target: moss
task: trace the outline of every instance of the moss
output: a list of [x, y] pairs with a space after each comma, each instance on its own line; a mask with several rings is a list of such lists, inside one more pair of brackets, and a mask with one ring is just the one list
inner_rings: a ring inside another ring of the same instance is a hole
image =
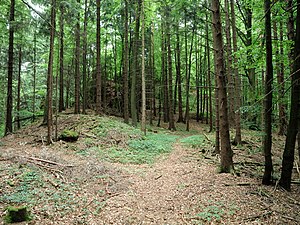
[[8, 206], [7, 208], [7, 212], [5, 217], [4, 220], [7, 223], [12, 223], [26, 221], [30, 221], [31, 219], [30, 214], [27, 208], [27, 206]]
[[64, 130], [60, 135], [59, 139], [67, 142], [74, 142], [78, 140], [79, 136], [78, 132], [70, 130]]

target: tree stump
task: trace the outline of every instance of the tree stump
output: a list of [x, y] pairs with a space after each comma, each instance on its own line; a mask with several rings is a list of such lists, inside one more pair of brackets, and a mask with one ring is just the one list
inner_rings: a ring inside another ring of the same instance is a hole
[[78, 132], [70, 130], [64, 130], [60, 135], [59, 140], [62, 140], [68, 142], [74, 142], [78, 140], [79, 136]]
[[5, 217], [5, 221], [8, 223], [12, 223], [19, 222], [28, 221], [32, 218], [30, 218], [30, 213], [28, 211], [26, 206], [11, 206], [7, 207], [7, 213]]

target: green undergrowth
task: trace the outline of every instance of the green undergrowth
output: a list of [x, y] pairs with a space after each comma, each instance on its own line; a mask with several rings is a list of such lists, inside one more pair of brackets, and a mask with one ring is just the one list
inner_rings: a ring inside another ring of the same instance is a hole
[[176, 141], [179, 136], [161, 128], [147, 126], [148, 131], [146, 135], [141, 131], [139, 126], [135, 127], [125, 123], [117, 117], [94, 117], [82, 116], [76, 130], [84, 129], [87, 134], [83, 141], [85, 148], [77, 149], [73, 146], [72, 148], [80, 155], [85, 156], [95, 155], [99, 158], [106, 161], [123, 163], [126, 164], [145, 164], [143, 163], [152, 164], [157, 158], [163, 154], [169, 153], [172, 149], [172, 146]]
[[118, 132], [129, 137], [130, 138], [138, 138], [142, 136], [142, 132], [138, 129], [134, 128], [134, 127], [119, 120], [118, 118], [114, 117], [97, 117], [95, 121], [91, 121], [94, 125], [92, 128], [91, 132], [98, 137], [103, 137], [103, 138], [107, 137], [108, 134], [109, 136], [109, 132], [113, 130], [113, 131]]
[[126, 146], [120, 147], [116, 145], [106, 149], [99, 147], [93, 149], [96, 150], [99, 157], [108, 161], [115, 162], [125, 163], [140, 164], [148, 163], [149, 164], [153, 163], [160, 155], [168, 153], [172, 150], [172, 144], [177, 140], [178, 136], [174, 135], [166, 134], [149, 134], [141, 138], [133, 139], [129, 139], [126, 144]]
[[203, 147], [206, 143], [206, 139], [201, 135], [192, 135], [194, 136], [189, 136], [184, 138], [180, 140], [181, 143], [189, 147], [194, 148], [199, 148]]
[[[16, 165], [10, 167], [6, 172], [6, 182], [0, 184], [0, 188], [2, 192], [0, 196], [0, 202], [9, 205], [19, 205], [23, 204], [31, 208], [38, 205], [43, 206], [39, 208], [40, 213], [48, 213], [49, 209], [52, 213], [52, 211], [67, 213], [76, 210], [76, 206], [78, 199], [76, 196], [76, 191], [80, 189], [74, 183], [65, 183], [61, 180], [56, 178], [50, 174], [47, 174], [38, 168], [30, 166], [17, 167]], [[0, 171], [4, 171], [4, 168], [0, 167]]]
[[215, 202], [208, 200], [210, 201], [207, 202], [211, 204], [205, 207], [201, 206], [201, 211], [197, 214], [193, 216], [192, 217], [192, 224], [217, 224], [221, 223], [222, 218], [225, 217], [230, 217], [234, 215], [238, 209], [235, 205], [225, 205], [224, 203], [220, 202]]

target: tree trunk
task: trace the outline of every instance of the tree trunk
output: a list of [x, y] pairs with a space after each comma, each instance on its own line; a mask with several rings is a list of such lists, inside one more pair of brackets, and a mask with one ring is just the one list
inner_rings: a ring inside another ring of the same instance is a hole
[[83, 38], [83, 77], [83, 89], [82, 87], [83, 96], [82, 113], [85, 114], [86, 114], [87, 104], [87, 31], [88, 13], [88, 5], [87, 0], [85, 0], [84, 7], [84, 19]]
[[60, 89], [59, 96], [59, 112], [62, 112], [64, 109], [64, 7], [62, 3], [61, 2], [60, 11], [60, 50], [59, 52], [60, 56], [59, 61], [60, 59], [59, 81], [59, 91]]
[[108, 80], [107, 66], [108, 60], [107, 56], [108, 42], [108, 35], [106, 31], [105, 37], [104, 44], [105, 42], [104, 53], [104, 66], [102, 80], [102, 109], [104, 114], [106, 113], [107, 109], [107, 78]]
[[10, 8], [9, 29], [9, 40], [8, 61], [8, 70], [7, 91], [6, 112], [5, 136], [13, 132], [12, 119], [13, 98], [12, 87], [13, 74], [14, 48], [14, 26], [15, 4], [15, 0], [11, 0]]
[[128, 124], [129, 122], [129, 86], [128, 79], [129, 59], [129, 55], [128, 36], [128, 0], [125, 0], [124, 25], [125, 28], [124, 33], [124, 53], [123, 59], [124, 57], [123, 66], [123, 80], [124, 98], [124, 122]]
[[55, 28], [56, 21], [55, 23], [56, 17], [56, 0], [52, 0], [51, 9], [51, 17], [50, 40], [49, 59], [48, 63], [47, 88], [47, 126], [48, 130], [47, 137], [47, 144], [51, 144], [52, 142], [52, 136], [53, 116], [52, 103], [53, 83], [53, 69], [54, 49]]
[[101, 30], [100, 11], [100, 6], [101, 2], [100, 0], [96, 0], [97, 8], [97, 23], [96, 42], [96, 65], [96, 110], [97, 114], [100, 114], [102, 110], [101, 109], [101, 100], [102, 102], [101, 95], [102, 82], [101, 65]]
[[169, 121], [169, 125], [168, 129], [171, 130], [176, 130], [174, 120], [173, 101], [173, 93], [172, 76], [173, 78], [172, 69], [172, 64], [171, 45], [171, 32], [170, 28], [171, 28], [170, 20], [171, 20], [169, 12], [171, 11], [171, 7], [170, 9], [169, 6], [166, 9], [166, 17], [167, 23], [166, 27], [167, 43], [167, 48], [168, 54], [167, 52], [168, 64], [168, 92], [169, 90], [168, 97], [168, 103]]
[[231, 15], [232, 29], [233, 49], [234, 70], [234, 74], [235, 82], [234, 81], [235, 89], [235, 133], [234, 144], [237, 145], [242, 143], [241, 132], [241, 125], [240, 121], [241, 117], [240, 113], [241, 101], [241, 95], [240, 97], [241, 91], [241, 79], [239, 74], [238, 65], [237, 53], [238, 49], [237, 44], [237, 37], [236, 22], [234, 4], [235, 6], [234, 0], [230, 0]]
[[[212, 97], [212, 89], [211, 72], [211, 61], [210, 54], [209, 37], [209, 33], [208, 20], [208, 16], [206, 13], [206, 27], [205, 25], [206, 33], [206, 44], [207, 62], [207, 73], [209, 93], [209, 123], [210, 129], [209, 127], [209, 132], [212, 132], [213, 128], [213, 122]], [[206, 3], [207, 5], [207, 2]]]
[[137, 116], [138, 118], [137, 111], [137, 97], [136, 99], [137, 93], [137, 77], [139, 61], [138, 62], [139, 56], [138, 58], [139, 49], [138, 42], [139, 42], [140, 22], [141, 4], [141, 0], [137, 0], [136, 12], [135, 19], [135, 27], [133, 45], [133, 60], [132, 67], [131, 86], [131, 111], [132, 125], [136, 127], [137, 125]]
[[176, 26], [176, 56], [177, 54], [176, 60], [177, 58], [176, 67], [176, 75], [178, 78], [178, 118], [177, 122], [181, 123], [184, 121], [183, 116], [183, 105], [182, 98], [182, 84], [181, 67], [181, 56], [180, 43], [179, 26], [179, 21], [178, 24]]
[[270, 0], [265, 0], [265, 21], [266, 43], [266, 70], [265, 89], [264, 112], [264, 129], [265, 135], [264, 133], [263, 147], [265, 159], [265, 169], [263, 178], [262, 183], [266, 185], [270, 185], [272, 181], [272, 171], [273, 173], [272, 156], [271, 152], [272, 146], [272, 85], [273, 75], [272, 52], [272, 48], [271, 25], [271, 7], [270, 9], [271, 4]]
[[224, 51], [222, 35], [222, 28], [220, 14], [220, 4], [218, 0], [212, 0], [212, 12], [213, 34], [214, 46], [215, 50], [216, 62], [216, 73], [218, 85], [219, 104], [220, 120], [220, 128], [221, 150], [221, 159], [220, 172], [226, 172], [224, 173], [230, 172], [233, 168], [233, 162], [232, 157], [233, 155], [230, 143], [229, 127], [228, 116], [227, 95], [226, 86], [226, 77], [224, 69]]
[[277, 134], [282, 135], [286, 134], [287, 121], [286, 114], [286, 106], [284, 103], [284, 96], [285, 92], [284, 83], [284, 68], [283, 57], [284, 59], [283, 52], [283, 35], [282, 22], [280, 22], [280, 37], [278, 40], [278, 34], [277, 23], [275, 20], [273, 23], [273, 35], [276, 43], [275, 48], [276, 54], [275, 52], [276, 58], [276, 69], [278, 88], [278, 101], [279, 115], [278, 113], [279, 119], [279, 130]]
[[20, 100], [21, 94], [21, 73], [22, 57], [22, 49], [23, 48], [19, 47], [19, 54], [18, 59], [19, 57], [18, 68], [18, 77], [17, 94], [17, 119], [16, 117], [17, 123], [17, 129], [20, 129], [21, 128], [20, 119], [20, 113], [21, 107], [20, 109], [20, 104], [21, 98]]
[[34, 50], [33, 57], [33, 98], [32, 102], [33, 102], [32, 108], [33, 118], [33, 123], [35, 119], [36, 97], [36, 32], [34, 32], [34, 47], [33, 52]]
[[141, 61], [141, 69], [142, 87], [142, 111], [141, 126], [141, 130], [145, 135], [146, 133], [146, 91], [145, 72], [145, 27], [144, 8], [144, 0], [141, 0], [141, 21], [142, 25], [141, 30], [141, 39], [142, 44], [141, 48], [142, 52]]
[[294, 161], [294, 157], [295, 149], [296, 138], [299, 128], [299, 117], [300, 101], [299, 103], [300, 95], [300, 56], [299, 58], [300, 52], [300, 0], [297, 0], [297, 8], [296, 27], [295, 50], [294, 52], [295, 56], [294, 67], [292, 77], [292, 84], [291, 103], [289, 124], [288, 126], [284, 152], [283, 154], [282, 167], [281, 177], [279, 183], [280, 186], [289, 191], [291, 190], [291, 180]]
[[235, 126], [235, 113], [234, 106], [235, 108], [234, 102], [235, 104], [234, 97], [234, 81], [233, 77], [232, 56], [232, 47], [231, 40], [232, 42], [231, 33], [231, 29], [229, 11], [229, 1], [225, 0], [225, 15], [226, 25], [225, 32], [226, 30], [227, 54], [227, 78], [229, 102], [229, 122], [231, 126]]
[[[79, 24], [80, 18], [80, 14], [78, 11], [77, 20], [75, 31], [75, 40], [76, 44], [75, 55], [75, 105], [74, 112], [75, 114], [79, 114], [80, 112], [80, 22]], [[80, 4], [80, 0], [77, 0], [77, 3]]]
[[193, 26], [192, 36], [190, 49], [189, 56], [188, 64], [187, 69], [188, 69], [186, 81], [186, 116], [185, 114], [186, 122], [186, 131], [189, 131], [189, 127], [190, 113], [190, 105], [189, 101], [190, 101], [189, 97], [190, 87], [191, 67], [192, 63], [192, 55], [193, 45], [195, 33], [195, 27]]
[[162, 82], [163, 92], [163, 120], [164, 122], [168, 122], [168, 114], [169, 116], [168, 109], [168, 88], [167, 69], [167, 64], [166, 60], [167, 52], [166, 45], [165, 28], [165, 24], [164, 12], [162, 12], [161, 25], [161, 64], [162, 62], [161, 69]]

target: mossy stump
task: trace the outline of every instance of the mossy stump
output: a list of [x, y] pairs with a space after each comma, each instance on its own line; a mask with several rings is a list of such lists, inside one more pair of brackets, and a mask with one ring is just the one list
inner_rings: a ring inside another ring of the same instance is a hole
[[7, 208], [7, 212], [5, 218], [5, 222], [8, 223], [14, 223], [19, 222], [28, 221], [32, 218], [30, 218], [30, 214], [26, 206], [10, 206], [8, 207]]
[[78, 140], [79, 136], [78, 132], [70, 130], [64, 130], [61, 134], [60, 133], [59, 140], [62, 140], [68, 142], [74, 142]]

